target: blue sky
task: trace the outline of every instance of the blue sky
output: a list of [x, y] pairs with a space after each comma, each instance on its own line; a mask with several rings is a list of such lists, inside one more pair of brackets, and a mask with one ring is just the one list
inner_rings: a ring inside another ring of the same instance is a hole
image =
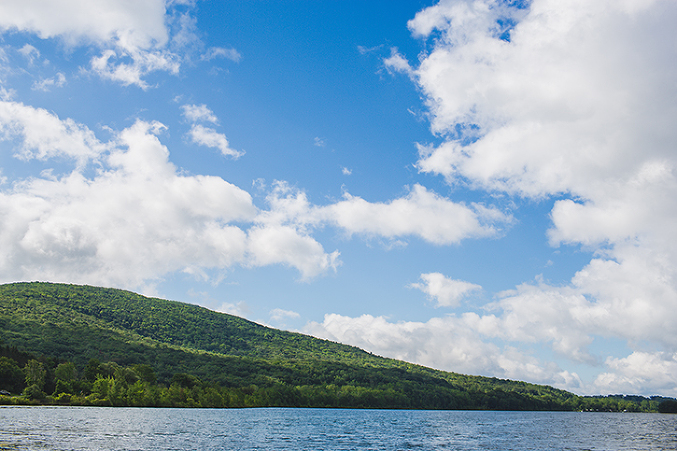
[[375, 353], [446, 370], [549, 384], [583, 394], [625, 393], [677, 395], [676, 176], [677, 58], [672, 31], [677, 9], [670, 0], [616, 2], [451, 0], [433, 1], [237, 1], [149, 0], [141, 4], [101, 0], [5, 1], [0, 6], [0, 269], [2, 281], [38, 280], [111, 286], [196, 304], [270, 325], [358, 346]]

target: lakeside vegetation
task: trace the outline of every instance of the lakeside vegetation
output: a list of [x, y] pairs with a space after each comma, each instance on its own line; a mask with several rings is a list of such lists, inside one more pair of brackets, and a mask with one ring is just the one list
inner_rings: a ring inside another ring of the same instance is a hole
[[550, 387], [522, 382], [444, 372], [396, 360], [379, 357], [357, 348], [290, 332], [273, 329], [230, 315], [214, 312], [198, 306], [142, 296], [128, 291], [95, 287], [32, 282], [1, 285], [0, 290], [0, 388], [11, 395], [0, 395], [0, 403], [117, 406], [200, 407], [261, 407], [265, 406], [438, 409], [654, 411], [672, 406], [670, 398], [627, 396], [583, 397]]

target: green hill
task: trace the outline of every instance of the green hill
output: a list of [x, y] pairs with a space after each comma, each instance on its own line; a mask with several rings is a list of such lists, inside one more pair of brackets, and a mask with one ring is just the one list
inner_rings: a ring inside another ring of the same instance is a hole
[[24, 391], [23, 399], [3, 397], [5, 403], [32, 398], [41, 402], [108, 405], [206, 406], [229, 407], [254, 406], [306, 406], [453, 409], [566, 410], [592, 409], [615, 410], [657, 410], [658, 399], [629, 400], [622, 397], [584, 398], [547, 386], [439, 371], [408, 363], [376, 356], [357, 348], [290, 332], [276, 330], [233, 316], [216, 312], [194, 305], [146, 297], [123, 290], [83, 286], [34, 282], [0, 285], [0, 389]]

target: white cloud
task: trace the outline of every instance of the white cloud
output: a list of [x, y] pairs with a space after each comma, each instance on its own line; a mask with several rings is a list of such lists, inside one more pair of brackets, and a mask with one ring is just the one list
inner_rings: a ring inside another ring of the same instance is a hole
[[[511, 222], [511, 217], [497, 210], [477, 204], [470, 206], [453, 202], [425, 189], [420, 185], [415, 185], [408, 196], [385, 203], [370, 203], [360, 198], [345, 194], [345, 200], [324, 206], [312, 205], [303, 191], [294, 188], [283, 182], [276, 182], [267, 198], [269, 209], [261, 212], [256, 221], [262, 226], [249, 232], [253, 243], [260, 241], [265, 244], [254, 252], [254, 261], [263, 263], [278, 262], [286, 263], [299, 269], [305, 277], [316, 275], [315, 271], [335, 268], [338, 264], [338, 252], [327, 255], [320, 244], [310, 237], [310, 230], [330, 224], [350, 234], [382, 237], [399, 241], [400, 237], [417, 236], [429, 242], [440, 245], [459, 243], [462, 239], [497, 235], [496, 224], [502, 225]], [[307, 257], [298, 259], [305, 252]]]
[[26, 44], [18, 51], [30, 62], [28, 63], [33, 64], [36, 59], [40, 57], [40, 51], [36, 48], [30, 44]]
[[315, 137], [314, 140], [314, 145], [317, 147], [326, 147], [326, 144], [324, 139], [319, 137]]
[[179, 72], [180, 64], [177, 55], [167, 51], [141, 51], [132, 53], [118, 52], [109, 49], [103, 52], [101, 56], [92, 58], [91, 63], [91, 67], [94, 72], [103, 78], [118, 82], [125, 86], [132, 85], [136, 85], [145, 90], [151, 86], [142, 78], [147, 74], [154, 71], [166, 71], [176, 75]]
[[209, 122], [214, 124], [218, 124], [218, 119], [214, 113], [205, 104], [199, 105], [190, 104], [182, 105], [183, 114], [186, 119], [192, 122], [197, 122], [202, 121]]
[[17, 102], [7, 101], [0, 101], [0, 140], [18, 141], [15, 150], [15, 155], [23, 159], [35, 158], [43, 160], [57, 156], [67, 156], [76, 160], [81, 164], [90, 159], [95, 158], [109, 148], [106, 144], [100, 142], [90, 130], [70, 119], [61, 120], [51, 113], [43, 109], [35, 108]]
[[454, 244], [464, 239], [493, 236], [500, 232], [496, 226], [511, 222], [511, 217], [493, 208], [487, 208], [478, 204], [467, 205], [454, 202], [442, 197], [420, 185], [415, 184], [407, 196], [384, 203], [370, 203], [361, 198], [345, 194], [345, 200], [321, 208], [317, 213], [326, 220], [342, 228], [349, 234], [361, 234], [392, 238], [408, 236], [416, 236], [435, 244]]
[[358, 44], [357, 48], [359, 53], [363, 55], [367, 54], [372, 53], [379, 50], [384, 46], [380, 45], [371, 47], [366, 47]]
[[164, 128], [161, 124], [140, 121], [119, 133], [112, 143], [100, 143], [87, 128], [68, 120], [61, 120], [45, 111], [10, 102], [2, 102], [0, 106], [0, 123], [5, 139], [23, 140], [21, 157], [43, 159], [63, 155], [81, 160], [96, 159], [100, 167], [91, 179], [78, 169], [57, 177], [49, 174], [16, 182], [0, 192], [0, 210], [4, 220], [0, 226], [0, 269], [4, 281], [34, 279], [119, 286], [130, 288], [144, 287], [168, 273], [188, 268], [227, 268], [237, 264], [246, 264], [248, 243], [246, 232], [230, 223], [252, 221], [258, 213], [248, 193], [217, 177], [207, 176], [182, 176], [168, 160], [168, 152], [155, 135]]
[[194, 124], [189, 131], [189, 135], [194, 143], [208, 147], [219, 149], [224, 156], [229, 156], [236, 159], [243, 155], [245, 153], [231, 148], [225, 135], [217, 132], [212, 128], [203, 126], [199, 124]]
[[232, 48], [210, 47], [206, 53], [201, 56], [201, 59], [205, 61], [210, 61], [216, 58], [225, 58], [237, 63], [241, 60], [242, 56], [236, 49]]
[[342, 167], [342, 174], [347, 176], [352, 174], [352, 170], [346, 167]]
[[[153, 71], [165, 71], [176, 74], [180, 68], [179, 56], [168, 49], [170, 33], [167, 27], [166, 5], [164, 0], [150, 0], [142, 2], [95, 0], [61, 0], [55, 1], [33, 0], [24, 1], [8, 0], [0, 3], [0, 31], [19, 31], [33, 33], [42, 39], [59, 39], [68, 46], [92, 45], [102, 50], [101, 55], [93, 57], [90, 63], [92, 71], [102, 77], [127, 85], [136, 85], [144, 89], [150, 87], [142, 77]], [[21, 52], [31, 59], [37, 54], [25, 45]]]
[[304, 192], [293, 188], [283, 182], [277, 182], [267, 199], [271, 209], [261, 215], [260, 221], [271, 224], [291, 224], [295, 227], [303, 228], [330, 225], [340, 228], [350, 235], [356, 234], [394, 239], [410, 236], [415, 236], [434, 244], [442, 245], [455, 244], [464, 239], [494, 236], [500, 232], [499, 226], [512, 222], [512, 217], [494, 208], [489, 208], [479, 204], [466, 205], [462, 203], [456, 203], [438, 195], [417, 184], [411, 189], [409, 195], [384, 203], [372, 203], [346, 193], [344, 200], [324, 206], [313, 206]]
[[631, 393], [646, 392], [647, 387], [655, 393], [662, 393], [666, 396], [677, 396], [677, 383], [673, 375], [677, 373], [677, 353], [670, 354], [663, 352], [645, 352], [637, 351], [624, 358], [608, 358], [605, 365], [612, 371], [600, 374], [595, 381], [595, 387], [599, 393]]
[[[677, 138], [677, 108], [673, 99], [677, 97], [677, 52], [672, 35], [677, 13], [677, 4], [667, 0], [618, 2], [607, 0], [593, 2], [534, 0], [524, 10], [493, 0], [443, 0], [419, 13], [408, 25], [415, 36], [432, 39], [432, 51], [423, 55], [410, 74], [426, 97], [433, 132], [445, 139], [441, 146], [419, 145], [419, 171], [443, 175], [451, 184], [533, 198], [560, 196], [551, 212], [552, 225], [547, 235], [552, 246], [573, 245], [595, 252], [594, 258], [565, 285], [525, 284], [499, 297], [496, 315], [476, 316], [477, 328], [492, 337], [522, 343], [549, 343], [553, 350], [573, 361], [607, 365], [606, 381], [632, 381], [632, 389], [643, 392], [670, 385], [660, 381], [665, 371], [657, 370], [655, 380], [633, 376], [627, 366], [645, 356], [638, 343], [663, 348], [662, 363], [677, 350], [677, 270], [677, 237], [674, 226], [677, 221], [677, 157], [673, 149]], [[589, 350], [597, 336], [624, 340], [633, 353], [624, 359], [608, 359]], [[390, 67], [407, 72], [405, 62], [395, 53]]]
[[33, 0], [5, 0], [0, 5], [0, 29], [33, 32], [43, 39], [61, 37], [68, 45], [77, 45], [83, 40], [103, 43], [114, 41], [121, 47], [129, 50], [165, 44], [169, 40], [164, 21], [165, 7], [165, 0], [150, 0], [139, 3], [122, 1], [113, 2], [105, 0], [61, 0], [57, 1]]
[[[427, 96], [435, 132], [454, 135], [457, 125], [467, 130], [466, 135], [479, 137], [477, 141], [451, 140], [436, 148], [422, 148], [419, 166], [422, 171], [438, 173], [451, 178], [464, 177], [480, 186], [532, 196], [564, 192], [586, 195], [600, 179], [629, 176], [638, 164], [656, 157], [670, 155], [676, 132], [671, 126], [677, 114], [672, 97], [677, 89], [671, 81], [677, 65], [669, 30], [677, 14], [673, 3], [664, 0], [647, 3], [602, 1], [589, 3], [536, 0], [511, 33], [511, 42], [503, 41], [496, 33], [497, 20], [511, 13], [498, 3], [488, 0], [471, 2], [444, 1], [420, 14], [409, 25], [416, 34], [427, 35], [436, 27], [441, 35], [433, 51], [424, 58], [415, 72], [416, 79]], [[637, 8], [628, 10], [628, 4], [636, 4]]]
[[274, 264], [284, 264], [298, 269], [302, 276], [301, 280], [306, 281], [331, 269], [335, 270], [340, 265], [339, 252], [335, 251], [330, 254], [325, 253], [322, 245], [310, 236], [303, 233], [294, 227], [269, 225], [250, 228], [248, 235], [250, 260], [252, 265], [259, 266]]
[[62, 73], [57, 73], [56, 78], [48, 78], [37, 81], [33, 84], [32, 89], [41, 91], [48, 92], [51, 87], [63, 87], [66, 83], [66, 76]]
[[471, 292], [481, 290], [481, 286], [464, 281], [451, 279], [446, 277], [440, 273], [427, 273], [420, 276], [424, 283], [412, 283], [408, 287], [419, 289], [431, 298], [436, 300], [438, 306], [451, 307], [458, 306], [461, 300]]
[[208, 122], [214, 124], [218, 124], [218, 119], [214, 113], [205, 105], [186, 104], [181, 107], [185, 118], [193, 123], [188, 134], [192, 142], [208, 147], [219, 149], [224, 156], [228, 156], [237, 159], [245, 153], [231, 148], [225, 135], [210, 127], [206, 127], [195, 122]]
[[391, 51], [391, 57], [384, 59], [384, 64], [387, 69], [391, 71], [404, 73], [410, 76], [413, 74], [413, 70], [406, 59], [400, 54], [396, 48], [392, 48]]

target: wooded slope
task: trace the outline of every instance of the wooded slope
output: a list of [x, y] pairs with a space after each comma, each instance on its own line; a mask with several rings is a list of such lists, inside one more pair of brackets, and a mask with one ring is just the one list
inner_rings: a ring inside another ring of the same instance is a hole
[[[188, 399], [200, 405], [198, 391], [191, 398], [184, 393], [174, 401], [163, 399], [161, 389], [211, 390], [220, 395], [207, 405], [235, 406], [258, 405], [456, 409], [570, 410], [590, 408], [642, 410], [655, 409], [658, 401], [627, 401], [622, 398], [584, 398], [547, 386], [439, 371], [400, 361], [376, 356], [357, 348], [290, 332], [273, 329], [234, 316], [216, 312], [194, 305], [142, 296], [128, 291], [96, 287], [32, 282], [0, 285], [0, 336], [3, 354], [26, 372], [27, 360], [38, 358], [47, 370], [43, 389], [48, 394], [57, 389], [58, 378], [54, 375], [57, 365], [72, 361], [77, 375], [69, 382], [74, 399], [96, 399], [100, 403], [112, 402], [108, 393], [94, 392], [97, 378], [120, 379], [121, 387], [128, 391], [133, 384], [150, 392], [152, 387], [159, 390], [154, 398], [119, 398], [120, 405], [184, 405]], [[152, 369], [153, 377], [143, 379], [140, 368]], [[92, 365], [107, 362], [99, 371]], [[114, 371], [127, 368], [127, 373]]]

